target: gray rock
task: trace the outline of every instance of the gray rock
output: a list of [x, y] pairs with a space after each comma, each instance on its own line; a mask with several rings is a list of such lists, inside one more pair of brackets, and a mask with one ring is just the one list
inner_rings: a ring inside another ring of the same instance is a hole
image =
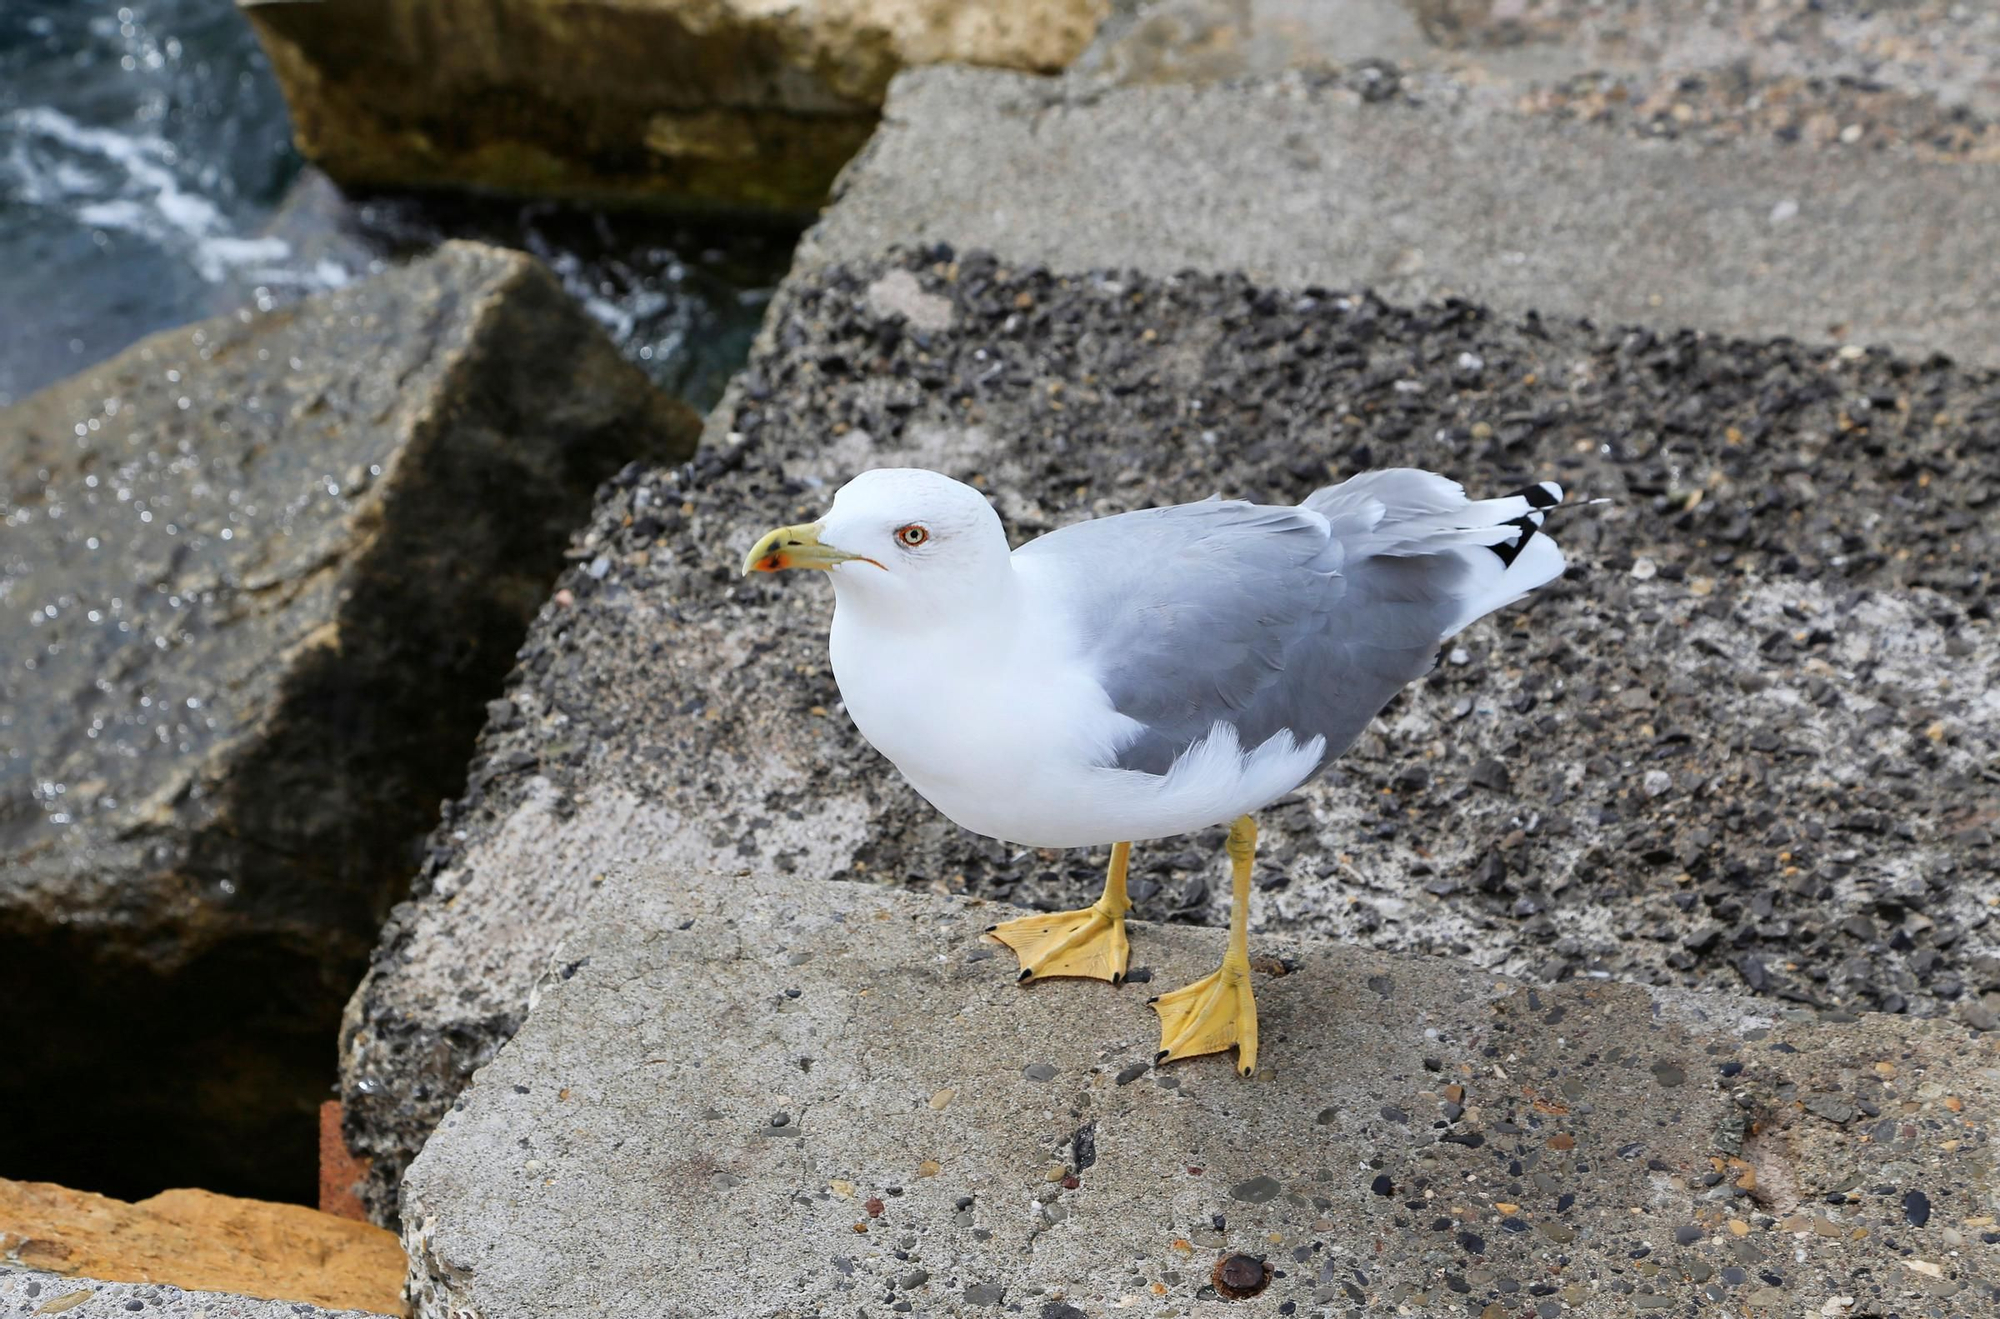
[[1837, 1095], [1822, 1091], [1805, 1096], [1800, 1103], [1806, 1104], [1806, 1111], [1833, 1123], [1850, 1123], [1858, 1112], [1853, 1101], [1844, 1095]]
[[1759, 138], [1723, 145], [1631, 138], [1511, 113], [1361, 103], [1307, 78], [1211, 87], [1151, 86], [1066, 95], [1061, 84], [993, 71], [941, 66], [902, 73], [892, 87], [882, 130], [843, 177], [838, 202], [800, 248], [806, 262], [858, 258], [897, 243], [949, 242], [1067, 271], [1130, 266], [1162, 277], [1184, 269], [1231, 270], [1286, 287], [1369, 288], [1396, 302], [1464, 296], [1501, 310], [1748, 335], [1848, 340], [2000, 363], [2000, 270], [1984, 258], [1986, 234], [2000, 230], [2000, 194], [1991, 165], [1935, 165], [1876, 153], [1808, 154]]
[[646, 383], [537, 263], [518, 254], [456, 243], [415, 265], [277, 312], [225, 317], [161, 334], [0, 414], [6, 552], [0, 560], [0, 653], [0, 1001], [16, 1004], [10, 1041], [24, 1058], [51, 1060], [81, 1051], [118, 1060], [129, 1081], [96, 1088], [84, 1105], [41, 1066], [0, 1068], [0, 1161], [10, 1173], [112, 1190], [195, 1184], [278, 1198], [311, 1198], [316, 1106], [325, 1093], [326, 1043], [387, 908], [403, 892], [440, 798], [464, 781], [466, 752], [595, 485], [626, 459], [684, 453], [695, 419]]
[[1858, 1111], [1852, 1099], [1839, 1093], [1817, 1092], [1806, 1095], [1801, 1101], [1806, 1111], [1835, 1124], [1844, 1124], [1853, 1120]]
[[[403, 1221], [418, 1319], [525, 1319], [552, 1314], [833, 1312], [900, 1286], [914, 1303], [949, 1313], [948, 1270], [1019, 1297], [1056, 1293], [1078, 1314], [1112, 1313], [1130, 1295], [1152, 1306], [1193, 1302], [1220, 1250], [1270, 1254], [1275, 1241], [1336, 1262], [1370, 1308], [1453, 1309], [1447, 1275], [1474, 1266], [1484, 1279], [1543, 1277], [1552, 1239], [1564, 1242], [1567, 1313], [1616, 1314], [1631, 1261], [1662, 1245], [1663, 1222], [1715, 1221], [1717, 1239], [1685, 1243], [1687, 1256], [1734, 1263], [1728, 1232], [1690, 1171], [1709, 1167], [1710, 1134], [1737, 1106], [1724, 1086], [1657, 1088], [1652, 1068], [1669, 1057], [1749, 1062], [1767, 1126], [1757, 1154], [1760, 1185], [1811, 1187], [1842, 1176], [1880, 1183], [1914, 1150], [1958, 1204], [1984, 1204], [2000, 1185], [1980, 1158], [1939, 1161], [1921, 1138], [1900, 1151], [1818, 1123], [1794, 1122], [1780, 1096], [1823, 1072], [1861, 1069], [1886, 1056], [1923, 1082], [1911, 1119], [1945, 1118], [1969, 1149], [1989, 1138], [1984, 1112], [1947, 1113], [1946, 1095], [1982, 1093], [1989, 1061], [1959, 1027], [1870, 1016], [1849, 1024], [1766, 1023], [1743, 999], [1593, 982], [1545, 988], [1444, 959], [1415, 959], [1329, 944], [1265, 940], [1298, 968], [1256, 983], [1269, 1069], [1246, 1083], [1219, 1057], [1178, 1067], [1179, 1090], [1114, 1084], [1123, 1061], [1152, 1047], [1143, 994], [1075, 980], [1024, 989], [961, 956], [996, 912], [990, 905], [863, 885], [646, 865], [607, 878], [573, 950], [589, 963], [548, 980], [523, 1027], [463, 1095], [407, 1174]], [[1850, 1234], [1883, 1212], [1867, 1203], [1801, 1210], [1812, 1251], [1758, 1229], [1750, 1244], [1783, 1253], [1788, 1295], [1848, 1295], [1863, 1270], [1899, 1294], [1910, 1285], [1899, 1233]], [[1019, 1076], [1019, 1059], [1051, 1051], [1095, 1123], [1098, 1157], [1073, 1189], [1050, 1192], [1045, 1088]], [[1386, 1099], [1421, 1109], [1439, 1084], [1422, 1060], [1437, 1055], [1490, 1125], [1484, 1146], [1445, 1145], [1372, 1117], [1321, 1125], [1314, 1116], [1329, 1100], [1360, 1116]], [[1138, 933], [1169, 983], [1207, 972], [1221, 954], [1222, 933], [1147, 926]], [[808, 1115], [805, 1142], [781, 1147], [743, 1133], [775, 1101]], [[1974, 1266], [1935, 1252], [1923, 1258], [1968, 1288], [1966, 1314], [2000, 1298]], [[1309, 1299], [1314, 1270], [1280, 1260], [1269, 1302]], [[1486, 1224], [1476, 1258], [1430, 1220], [1443, 1213], [1449, 1227]], [[1372, 1162], [1410, 1189], [1398, 1199], [1371, 1193]], [[1449, 1188], [1450, 1208], [1406, 1209], [1425, 1187]], [[1386, 1009], [1366, 982], [1378, 974], [1400, 986]], [[1312, 1184], [1317, 1201], [1264, 1192], [1299, 1180]], [[780, 976], [804, 986], [798, 1001], [769, 992]], [[803, 971], [787, 970], [787, 950], [816, 953]], [[945, 1086], [958, 1098], [940, 1111], [925, 1098]], [[1646, 1160], [1614, 1155], [1643, 1141]]]
[[[1871, 905], [1827, 848], [1822, 782], [1876, 783], [1871, 729], [1892, 710], [1949, 706], [1948, 774], [1897, 800], [1922, 851], [1884, 864], [1939, 876], [1926, 900], [1982, 920], [1958, 875], [1973, 842], [1941, 838], [1995, 734], [1992, 716], [1963, 695], [2000, 670], [1990, 631], [1937, 621], [1988, 608], [1956, 575], [1912, 573], [1900, 548], [1936, 544], [1976, 578], [1990, 481], [1951, 439], [1995, 406], [1993, 377], [1865, 355], [1585, 325], [1523, 311], [1822, 339], [1835, 332], [1981, 357], [1995, 339], [1980, 236], [1996, 203], [1976, 140], [1943, 165], [1883, 140], [1784, 147], [1758, 97], [1818, 116], [1856, 73], [1880, 77], [1918, 123], [1992, 96], [1982, 19], [1869, 12], [1767, 32], [1772, 16], [1688, 15], [1671, 5], [1535, 10], [1532, 41], [1480, 7], [1162, 1], [1117, 7], [1091, 51], [1060, 81], [942, 68], [899, 78], [884, 129], [853, 167], [773, 309], [753, 364], [712, 418], [702, 459], [607, 500], [592, 533], [650, 561], [569, 581], [577, 605], [544, 616], [515, 689], [527, 717], [483, 752], [535, 765], [456, 807], [432, 854], [435, 888], [393, 921], [344, 1033], [343, 1080], [357, 1138], [377, 1160], [372, 1205], [393, 1214], [393, 1178], [468, 1075], [516, 1027], [531, 984], [605, 870], [657, 854], [1075, 905], [1094, 862], [1022, 855], [957, 834], [854, 740], [825, 670], [819, 593], [731, 581], [732, 554], [764, 525], [817, 512], [831, 487], [864, 465], [908, 461], [984, 478], [1019, 537], [1080, 517], [1221, 490], [1288, 499], [1359, 465], [1415, 461], [1481, 484], [1553, 474], [1614, 506], [1564, 523], [1573, 583], [1456, 644], [1450, 671], [1410, 691], [1396, 731], [1369, 735], [1282, 825], [1259, 926], [1337, 935], [1389, 948], [1470, 950], [1495, 967], [1711, 983], [1752, 966], [1759, 994], [1936, 1012], [1931, 974], [1977, 952], [1974, 939], [1896, 947], [1874, 966], [1793, 937]], [[1139, 860], [1132, 890], [1154, 915], [1219, 920], [1225, 892], [1198, 840]], [[1870, 414], [1896, 460], [1844, 445], [1841, 470], [1788, 468], [1784, 447], [1854, 427], [1843, 398], [1947, 420], [1933, 431]], [[1772, 864], [1741, 835], [1772, 806], [1805, 823], [1765, 915], [1734, 893]], [[1880, 694], [1812, 668], [1826, 648], [1792, 650], [1803, 612], [1833, 642], [1838, 672], [1884, 675]], [[1324, 290], [1362, 285], [1402, 300], [1478, 291], [1498, 308], [1406, 309]], [[1396, 783], [1401, 818], [1366, 811], [1365, 797], [1421, 756], [1437, 773]], [[1799, 691], [1797, 738], [1738, 732]], [[1581, 75], [1626, 97], [1616, 115], [1560, 81]], [[1896, 461], [1953, 469], [1914, 498]], [[1446, 797], [1482, 761], [1503, 792]], [[1880, 545], [1832, 552], [1890, 509]], [[1928, 656], [1956, 647], [1973, 671], [1962, 684]], [[1768, 514], [1792, 509], [1819, 529], [1785, 531]], [[1692, 448], [1706, 488], [1664, 455]]]
[[[2000, 529], [1977, 512], [1994, 487], [1973, 431], [2000, 403], [1994, 375], [1885, 356], [1508, 318], [1470, 306], [1398, 308], [1361, 295], [1284, 293], [1230, 275], [1055, 272], [986, 255], [931, 250], [799, 270], [776, 300], [766, 334], [687, 467], [653, 469], [607, 491], [584, 538], [614, 566], [599, 580], [578, 565], [532, 632], [508, 695], [516, 721], [484, 734], [484, 761], [528, 767], [474, 787], [440, 828], [419, 896], [393, 918], [343, 1034], [342, 1083], [354, 1138], [375, 1161], [373, 1212], [394, 1214], [394, 1179], [466, 1080], [518, 1024], [537, 975], [578, 961], [565, 943], [600, 876], [648, 859], [964, 892], [1053, 909], [1091, 899], [1103, 856], [1026, 852], [961, 834], [918, 798], [851, 730], [826, 667], [824, 582], [737, 577], [741, 552], [766, 527], [817, 515], [837, 483], [865, 465], [915, 462], [984, 481], [1017, 538], [1084, 517], [1225, 490], [1281, 500], [1363, 465], [1424, 463], [1488, 491], [1547, 476], [1610, 503], [1560, 515], [1572, 576], [1453, 643], [1468, 655], [1412, 687], [1329, 775], [1266, 814], [1254, 928], [1352, 940], [1390, 951], [1464, 951], [1508, 974], [1629, 976], [1693, 987], [1738, 984], [1740, 966], [1769, 967], [1752, 987], [1789, 1005], [1948, 1007], [1926, 987], [1982, 956], [1981, 929], [1983, 854], [1961, 827], [1983, 807], [1979, 774], [2000, 743], [1999, 713], [1977, 696], [2000, 682], [1980, 565], [2000, 556]], [[1218, 834], [1135, 848], [1131, 886], [1143, 918], [1220, 922], [1228, 890]], [[1911, 891], [1909, 930], [1877, 956], [1851, 958], [1847, 940], [1796, 936], [1878, 906], [1880, 875]], [[869, 295], [898, 270], [952, 310], [925, 331]], [[1467, 771], [1486, 759], [1511, 768], [1507, 793], [1467, 788]], [[1676, 764], [1689, 786], [1652, 799], [1642, 774]], [[1839, 826], [1863, 799], [1883, 830], [1851, 836]], [[1863, 415], [1882, 443], [1832, 443]], [[1661, 416], [1692, 396], [1703, 403], [1699, 425]], [[968, 945], [953, 955], [998, 974], [988, 946]], [[1625, 570], [1642, 551], [1661, 566], [1644, 582]], [[1478, 381], [1459, 375], [1464, 352], [1487, 363]], [[1392, 1011], [1400, 982], [1374, 990]]]
[[369, 1319], [369, 1312], [349, 1310], [331, 1311], [307, 1304], [209, 1292], [188, 1291], [169, 1284], [103, 1281], [0, 1266], [0, 1316], [65, 1316], [69, 1319], [126, 1319], [136, 1312], [154, 1319]]
[[1267, 1203], [1278, 1195], [1282, 1189], [1278, 1181], [1268, 1176], [1259, 1176], [1231, 1187], [1229, 1193], [1232, 1199], [1253, 1204]]

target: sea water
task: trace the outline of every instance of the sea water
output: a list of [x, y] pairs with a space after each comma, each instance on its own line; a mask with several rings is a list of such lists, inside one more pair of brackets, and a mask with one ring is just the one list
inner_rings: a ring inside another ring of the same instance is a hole
[[640, 212], [609, 213], [539, 202], [454, 200], [415, 195], [347, 197], [305, 168], [293, 147], [284, 101], [247, 21], [229, 0], [148, 0], [123, 6], [75, 0], [0, 0], [0, 406], [102, 359], [150, 332], [245, 306], [269, 307], [355, 280], [452, 237], [472, 237], [528, 250], [543, 258], [624, 349], [668, 389], [706, 407], [739, 362], [796, 234], [782, 229], [692, 227]]

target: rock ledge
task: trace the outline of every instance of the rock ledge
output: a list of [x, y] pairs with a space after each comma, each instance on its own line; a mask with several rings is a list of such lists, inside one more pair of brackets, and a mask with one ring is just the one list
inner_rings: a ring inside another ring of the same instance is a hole
[[579, 934], [558, 955], [523, 1028], [462, 1097], [408, 1174], [404, 1222], [419, 1316], [502, 1319], [625, 1312], [676, 1315], [914, 1310], [1179, 1313], [1214, 1297], [1209, 1275], [1220, 1256], [1242, 1252], [1274, 1266], [1264, 1305], [1293, 1301], [1302, 1315], [1371, 1306], [1619, 1316], [1713, 1303], [1816, 1314], [1842, 1296], [1859, 1312], [1989, 1313], [2000, 1293], [1975, 1263], [1992, 1237], [1991, 1101], [2000, 1086], [2000, 1053], [1952, 1024], [1869, 1017], [1834, 1024], [1736, 999], [1594, 982], [1536, 988], [1444, 959], [1387, 956], [1335, 945], [1255, 940], [1267, 1068], [1245, 1082], [1219, 1057], [1153, 1071], [1154, 1027], [1143, 996], [1212, 969], [1222, 934], [1148, 925], [1133, 932], [1147, 986], [1062, 981], [1022, 991], [978, 931], [1004, 907], [835, 883], [647, 867], [608, 881]]

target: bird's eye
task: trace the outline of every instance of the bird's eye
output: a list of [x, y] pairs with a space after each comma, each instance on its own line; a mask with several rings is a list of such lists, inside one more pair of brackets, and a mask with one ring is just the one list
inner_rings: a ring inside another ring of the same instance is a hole
[[925, 527], [915, 524], [911, 524], [898, 529], [895, 534], [900, 543], [907, 547], [916, 547], [925, 543], [929, 538], [930, 533]]

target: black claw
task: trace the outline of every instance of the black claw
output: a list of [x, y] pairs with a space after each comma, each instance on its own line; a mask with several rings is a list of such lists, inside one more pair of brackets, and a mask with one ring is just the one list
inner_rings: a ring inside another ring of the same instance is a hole
[[986, 927], [984, 932], [991, 933], [997, 931], [998, 925], [997, 924], [992, 924]]
[[1034, 973], [1032, 968], [1023, 968], [1017, 978], [1017, 983], [1025, 981], [1031, 978]]
[[1167, 1060], [1171, 1051], [1164, 1049], [1158, 1052], [1153, 1060], [1155, 1065]]
[[1111, 984], [1115, 987], [1122, 985], [1124, 981], [1124, 976], [1122, 972], [1115, 973], [1111, 978]]
[[1149, 1006], [1156, 1004], [1160, 1001], [1160, 996], [1156, 995], [1148, 998], [1146, 1001]]

